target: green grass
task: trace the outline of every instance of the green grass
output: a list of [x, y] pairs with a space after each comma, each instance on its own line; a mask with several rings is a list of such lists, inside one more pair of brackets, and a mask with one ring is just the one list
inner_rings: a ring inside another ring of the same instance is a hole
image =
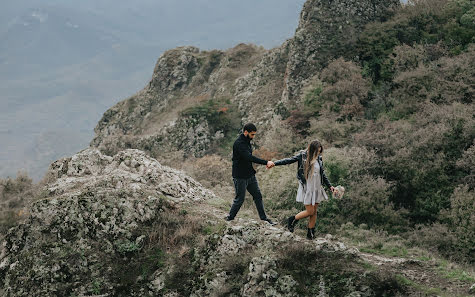
[[394, 257], [407, 257], [409, 253], [407, 249], [403, 247], [399, 247], [393, 246], [387, 247], [383, 245], [384, 246], [374, 248], [364, 247], [360, 248], [360, 251], [370, 253], [389, 256]]
[[458, 268], [453, 268], [449, 267], [449, 263], [445, 260], [441, 260], [438, 264], [438, 265], [437, 269], [441, 276], [448, 279], [453, 279], [471, 283], [475, 282], [475, 277], [462, 269]]
[[378, 268], [374, 265], [370, 263], [366, 262], [362, 262], [361, 264], [364, 269], [368, 271], [376, 271], [377, 269]]
[[426, 262], [432, 260], [432, 258], [428, 256], [419, 256], [415, 258], [417, 259], [417, 260]]
[[207, 235], [218, 234], [222, 234], [226, 228], [227, 227], [225, 223], [224, 222], [220, 222], [222, 223], [212, 224], [204, 226], [202, 230], [203, 234]]
[[96, 280], [94, 280], [92, 284], [93, 287], [92, 292], [97, 295], [101, 294], [102, 285], [100, 281]]
[[134, 242], [124, 240], [117, 245], [117, 249], [119, 253], [123, 254], [136, 252], [140, 250], [142, 248]]
[[399, 283], [405, 286], [414, 288], [415, 289], [428, 295], [446, 296], [448, 296], [443, 294], [441, 289], [437, 288], [429, 287], [422, 285], [419, 284], [411, 280], [400, 274], [397, 274], [395, 277]]

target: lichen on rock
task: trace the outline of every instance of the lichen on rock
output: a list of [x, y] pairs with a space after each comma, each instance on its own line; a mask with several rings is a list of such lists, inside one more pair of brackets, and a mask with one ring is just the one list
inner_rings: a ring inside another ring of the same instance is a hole
[[120, 259], [129, 257], [142, 249], [148, 227], [161, 220], [165, 211], [175, 203], [201, 202], [215, 195], [211, 192], [203, 188], [200, 184], [177, 170], [163, 166], [139, 150], [125, 150], [112, 157], [105, 156], [95, 149], [86, 149], [71, 157], [59, 160], [52, 164], [48, 174], [52, 180], [45, 188], [46, 195], [32, 204], [29, 217], [23, 223], [9, 231], [3, 244], [0, 259], [0, 273], [6, 296], [50, 296], [91, 295], [95, 292], [107, 292], [114, 295], [117, 291], [121, 281], [117, 276], [116, 262]]

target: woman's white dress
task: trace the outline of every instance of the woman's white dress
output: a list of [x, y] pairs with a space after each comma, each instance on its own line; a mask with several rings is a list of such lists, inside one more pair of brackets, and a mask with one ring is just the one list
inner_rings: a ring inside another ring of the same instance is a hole
[[305, 185], [299, 184], [296, 201], [301, 202], [305, 205], [314, 205], [328, 199], [328, 197], [321, 183], [320, 168], [318, 160], [314, 165], [313, 173], [308, 177]]

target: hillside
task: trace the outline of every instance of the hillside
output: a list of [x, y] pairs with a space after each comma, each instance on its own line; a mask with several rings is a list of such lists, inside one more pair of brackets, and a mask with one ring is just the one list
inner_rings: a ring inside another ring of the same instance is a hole
[[[35, 186], [26, 176], [2, 181], [1, 195], [3, 200], [2, 227], [9, 226], [0, 257], [0, 280], [5, 296], [28, 296], [35, 292], [45, 297], [52, 292], [58, 296], [332, 296], [469, 296], [475, 294], [475, 178], [475, 103], [475, 4], [468, 0], [414, 1], [402, 6], [398, 1], [306, 0], [295, 35], [280, 46], [270, 50], [251, 44], [239, 44], [229, 50], [201, 50], [191, 45], [168, 50], [157, 60], [152, 78], [144, 89], [107, 110], [97, 125], [90, 147], [71, 157], [55, 161], [43, 181]], [[297, 188], [294, 165], [272, 168], [255, 166], [267, 213], [280, 223], [275, 227], [257, 220], [257, 211], [248, 197], [235, 222], [223, 220], [235, 195], [231, 175], [231, 146], [243, 124], [252, 120], [258, 127], [255, 155], [274, 160], [290, 156], [316, 138], [323, 142], [325, 171], [333, 184], [345, 186], [345, 198], [328, 200], [319, 206], [316, 241], [305, 240], [305, 223], [300, 223], [293, 234], [284, 229], [286, 217], [303, 209], [295, 200]]]
[[[42, 193], [36, 197], [23, 222], [16, 227], [10, 229], [2, 246], [0, 257], [0, 293], [4, 296], [308, 296], [318, 294], [322, 296], [416, 296], [420, 290], [454, 296], [465, 294], [468, 289], [464, 281], [445, 279], [443, 273], [457, 271], [452, 267], [441, 270], [441, 263], [408, 257], [389, 257], [361, 251], [346, 244], [329, 234], [314, 241], [306, 240], [299, 229], [295, 234], [256, 220], [251, 208], [245, 207], [236, 221], [227, 224], [223, 219], [227, 209], [222, 197], [217, 196], [183, 173], [162, 165], [139, 150], [125, 150], [112, 157], [104, 155], [93, 149], [87, 149], [71, 157], [59, 160], [50, 165], [47, 182]], [[417, 284], [416, 290], [410, 284]]]

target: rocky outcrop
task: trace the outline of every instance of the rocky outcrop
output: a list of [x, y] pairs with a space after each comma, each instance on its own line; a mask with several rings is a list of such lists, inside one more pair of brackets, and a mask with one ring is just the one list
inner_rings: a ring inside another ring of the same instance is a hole
[[206, 119], [206, 113], [191, 115], [183, 112], [188, 108], [205, 104], [210, 100], [215, 101], [229, 101], [233, 96], [233, 84], [236, 79], [244, 75], [255, 64], [265, 51], [264, 49], [253, 45], [240, 44], [233, 48], [226, 51], [202, 51], [194, 47], [182, 47], [166, 51], [158, 60], [151, 80], [145, 88], [130, 98], [120, 102], [105, 112], [95, 129], [96, 136], [91, 143], [91, 147], [98, 147], [101, 151], [111, 155], [125, 148], [138, 148], [147, 152], [169, 150], [183, 150], [196, 156], [202, 155], [209, 147], [212, 142], [219, 140], [225, 131], [217, 131], [209, 127], [213, 124], [211, 119]]
[[129, 150], [123, 151], [112, 157], [106, 156], [94, 149], [87, 149], [71, 157], [59, 160], [52, 164], [48, 173], [52, 181], [47, 184], [41, 197], [31, 205], [29, 217], [23, 223], [9, 231], [3, 244], [0, 257], [0, 280], [6, 296], [83, 296], [102, 291], [114, 294], [123, 282], [118, 276], [121, 269], [128, 269], [119, 265], [131, 253], [141, 249], [147, 239], [150, 226], [163, 220], [163, 214], [177, 203], [198, 203], [215, 195], [205, 189], [198, 183], [181, 172], [164, 166], [137, 150]]
[[[201, 288], [196, 289], [191, 296], [306, 296], [320, 294], [319, 296], [381, 296], [381, 287], [390, 286], [391, 279], [384, 275], [378, 274], [377, 269], [372, 273], [365, 272], [359, 251], [340, 242], [329, 236], [312, 241], [303, 238], [278, 227], [273, 227], [257, 221], [239, 219], [227, 227], [222, 235], [215, 234], [206, 249], [198, 253], [199, 268], [204, 282]], [[395, 287], [393, 292], [403, 289]]]

